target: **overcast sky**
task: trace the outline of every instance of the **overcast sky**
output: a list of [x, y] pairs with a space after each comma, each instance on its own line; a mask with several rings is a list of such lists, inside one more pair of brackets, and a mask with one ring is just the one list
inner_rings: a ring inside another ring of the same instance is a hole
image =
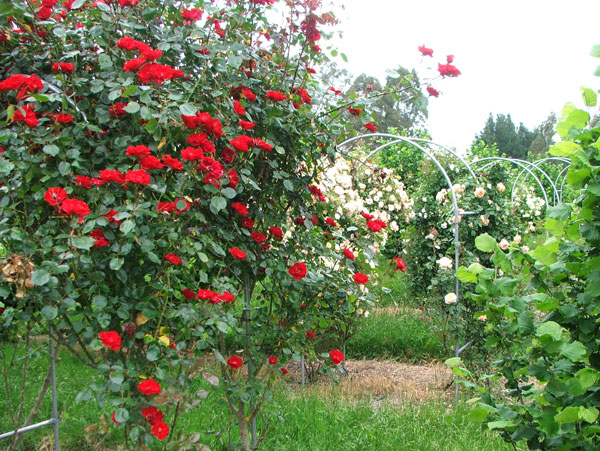
[[[506, 114], [510, 113], [515, 123], [523, 122], [529, 129], [535, 128], [553, 111], [559, 113], [567, 101], [580, 103], [580, 86], [586, 86], [597, 90], [600, 86], [600, 78], [592, 76], [600, 60], [589, 56], [592, 46], [600, 43], [600, 0], [411, 0], [333, 0], [346, 8], [336, 13], [341, 21], [337, 28], [343, 31], [343, 39], [334, 41], [336, 46], [349, 57], [347, 69], [355, 75], [365, 72], [385, 80], [385, 70], [400, 66], [416, 68], [423, 74], [433, 74], [426, 67], [437, 68], [438, 61], [444, 63], [447, 53], [455, 56], [454, 64], [463, 72], [459, 78], [432, 81], [432, 85], [443, 93], [440, 97], [430, 99], [428, 128], [437, 142], [463, 150], [470, 145], [475, 135], [481, 131], [490, 112]], [[422, 43], [434, 50], [433, 58], [422, 58], [417, 49]]]

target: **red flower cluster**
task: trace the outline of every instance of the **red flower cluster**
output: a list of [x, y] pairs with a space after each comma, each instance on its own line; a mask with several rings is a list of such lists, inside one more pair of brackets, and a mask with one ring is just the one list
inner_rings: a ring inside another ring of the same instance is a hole
[[261, 244], [265, 243], [266, 239], [266, 235], [265, 234], [254, 231], [250, 233], [250, 235], [253, 240], [260, 244]]
[[233, 247], [233, 248], [229, 250], [229, 252], [235, 259], [242, 260], [242, 261], [246, 259], [247, 254], [243, 251], [236, 247]]
[[182, 70], [174, 69], [169, 66], [156, 63], [151, 63], [144, 66], [137, 73], [139, 80], [143, 83], [149, 83], [153, 80], [156, 84], [160, 84], [167, 80], [170, 80], [176, 78], [181, 78], [185, 75]]
[[238, 123], [242, 129], [247, 130], [249, 130], [255, 127], [257, 125], [254, 123], [249, 121], [241, 120]]
[[329, 217], [328, 216], [325, 220], [326, 224], [330, 226], [331, 227], [337, 227], [338, 225], [334, 219]]
[[313, 332], [309, 330], [307, 330], [305, 336], [306, 334], [306, 337], [310, 339], [314, 339], [316, 338], [316, 334]]
[[202, 10], [196, 8], [192, 8], [190, 9], [185, 9], [181, 14], [182, 18], [189, 22], [188, 23], [199, 20], [201, 19], [203, 12]]
[[[163, 52], [157, 49], [151, 49], [147, 44], [128, 37], [122, 37], [117, 42], [117, 47], [124, 50], [136, 50], [141, 52], [141, 56], [128, 61], [124, 64], [123, 71], [134, 71], [139, 69], [137, 74], [139, 79], [142, 83], [148, 83], [153, 82], [160, 84], [167, 80], [169, 80], [183, 77], [185, 75], [182, 70], [175, 69], [170, 66], [151, 62], [159, 58]], [[121, 1], [135, 1], [137, 5], [137, 0], [118, 0]]]
[[50, 116], [53, 121], [57, 123], [70, 123], [74, 121], [74, 119], [70, 114], [64, 113], [54, 113], [56, 114], [51, 114]]
[[437, 98], [438, 96], [439, 98], [439, 91], [438, 91], [434, 88], [430, 86], [426, 86], [428, 87], [426, 88], [429, 95]]
[[305, 264], [306, 263], [298, 262], [291, 266], [288, 271], [291, 276], [296, 280], [299, 280], [305, 277], [307, 272], [307, 268]]
[[217, 139], [223, 136], [222, 126], [221, 122], [217, 118], [212, 118], [208, 112], [197, 112], [195, 116], [186, 116], [182, 114], [181, 117], [183, 121], [185, 126], [192, 129], [196, 129], [200, 126], [204, 129], [206, 133], [210, 134]]
[[443, 65], [440, 63], [438, 63], [438, 70], [439, 72], [443, 77], [447, 76], [451, 77], [455, 77], [461, 74], [460, 70], [450, 63]]
[[377, 129], [375, 125], [371, 122], [364, 124], [364, 127], [371, 131], [372, 132], [376, 132]]
[[243, 216], [248, 215], [248, 207], [239, 202], [235, 202], [231, 204], [232, 209], [233, 209], [238, 213]]
[[10, 76], [6, 79], [0, 82], [0, 92], [7, 91], [18, 91], [17, 98], [21, 100], [27, 98], [30, 93], [44, 89], [43, 88], [43, 84], [41, 79], [34, 74], [29, 76], [20, 74], [15, 74]]
[[179, 265], [183, 264], [183, 262], [179, 257], [172, 253], [169, 253], [164, 256], [164, 260], [174, 265]]
[[268, 231], [278, 239], [281, 240], [283, 237], [283, 233], [282, 229], [276, 226], [273, 226], [269, 228]]
[[407, 268], [405, 263], [404, 262], [401, 257], [395, 257], [389, 261], [391, 262], [389, 263], [394, 264], [395, 262], [396, 266], [394, 269], [396, 271], [400, 270], [401, 272], [405, 272], [406, 268]]
[[432, 57], [433, 55], [433, 49], [431, 49], [424, 46], [426, 45], [422, 45], [418, 47], [418, 49], [422, 54], [424, 56], [428, 56]]
[[286, 100], [287, 97], [282, 93], [278, 91], [269, 90], [266, 94], [267, 98], [274, 101], [279, 102]]
[[387, 227], [387, 224], [383, 221], [379, 219], [375, 219], [367, 221], [367, 226], [370, 230], [374, 232], [378, 232]]
[[141, 410], [142, 415], [152, 426], [150, 433], [154, 435], [160, 440], [162, 440], [168, 436], [169, 432], [169, 427], [163, 420], [163, 413], [154, 406], [150, 406]]
[[308, 186], [309, 193], [310, 191], [318, 200], [322, 202], [326, 202], [326, 199], [323, 194], [321, 190], [315, 185], [312, 185]]
[[87, 176], [77, 175], [75, 178], [75, 184], [84, 188], [87, 189], [91, 188], [93, 186], [100, 186], [106, 183], [102, 180], [98, 178], [91, 178]]
[[344, 256], [350, 260], [353, 261], [355, 260], [355, 255], [347, 248], [343, 250]]
[[109, 242], [104, 235], [103, 231], [100, 229], [95, 229], [88, 235], [95, 239], [94, 246], [101, 248], [106, 246], [110, 244], [110, 240]]
[[59, 215], [80, 215], [80, 222], [83, 222], [83, 216], [90, 214], [90, 209], [86, 203], [77, 199], [68, 198], [65, 189], [58, 187], [53, 187], [47, 189], [44, 195], [44, 200], [52, 206], [57, 207]]
[[150, 185], [151, 176], [143, 168], [138, 170], [129, 170], [125, 175], [125, 182], [127, 182], [144, 185]]
[[300, 96], [300, 105], [304, 104], [305, 103], [311, 105], [312, 105], [312, 100], [310, 96], [308, 94], [307, 90], [303, 88], [294, 88], [293, 87], [292, 92]]
[[[32, 128], [36, 127], [39, 123], [38, 119], [37, 114], [34, 109], [34, 104], [29, 104], [24, 106], [19, 109], [14, 109], [13, 119], [14, 123], [23, 122], [26, 124], [28, 128]], [[25, 113], [24, 115], [21, 111], [21, 109]]]
[[122, 341], [120, 336], [117, 332], [113, 331], [107, 331], [103, 332], [100, 332], [98, 335], [103, 345], [114, 351], [119, 351], [121, 347], [121, 343]]
[[361, 114], [362, 110], [361, 108], [355, 108], [349, 107], [348, 110], [351, 114], [358, 117]]
[[118, 119], [119, 119], [128, 114], [124, 109], [124, 108], [128, 105], [122, 102], [117, 102], [109, 108], [109, 114], [114, 117]]
[[60, 62], [61, 63], [57, 62], [52, 65], [52, 71], [56, 72], [67, 73], [72, 73], [76, 70], [74, 64], [70, 63]]
[[227, 303], [231, 303], [235, 301], [235, 298], [231, 292], [225, 291], [221, 294], [214, 292], [210, 290], [203, 289], [199, 289], [196, 295], [192, 290], [185, 289], [186, 293], [181, 292], [190, 300], [194, 298], [202, 300], [207, 301], [212, 304], [218, 304], [221, 302]]
[[[188, 211], [192, 204], [186, 199], [182, 198], [177, 198], [172, 202], [162, 202], [158, 203], [157, 208], [158, 213], [170, 213], [174, 212], [179, 215], [183, 212]], [[187, 205], [182, 209], [177, 209], [177, 202], [183, 202]]]

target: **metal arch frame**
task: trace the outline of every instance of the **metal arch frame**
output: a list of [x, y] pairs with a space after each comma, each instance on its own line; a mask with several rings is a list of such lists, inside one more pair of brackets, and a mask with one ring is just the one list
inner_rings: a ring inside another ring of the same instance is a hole
[[[416, 142], [421, 142], [438, 147], [443, 150], [452, 155], [456, 158], [465, 166], [472, 176], [474, 180], [478, 180], [477, 174], [473, 170], [468, 162], [456, 152], [447, 147], [430, 140], [422, 138], [408, 138], [414, 146]], [[358, 140], [372, 137], [393, 138], [391, 139], [406, 138], [401, 136], [385, 133], [370, 133], [372, 134], [361, 135], [348, 139], [337, 145], [338, 148]], [[367, 158], [381, 150], [375, 149]], [[342, 152], [341, 153], [348, 156]]]
[[558, 181], [559, 178], [562, 177], [561, 186], [560, 184], [561, 201], [562, 203], [562, 197], [564, 185], [565, 182], [568, 174], [566, 174], [566, 173], [570, 167], [570, 165], [566, 167], [559, 173], [556, 180]]
[[[455, 258], [455, 292], [458, 303], [460, 288], [460, 283], [457, 274], [459, 263], [460, 252], [459, 225], [461, 214], [458, 208], [458, 204], [452, 181], [443, 166], [435, 156], [410, 138], [387, 134], [371, 134], [367, 135], [362, 135], [348, 139], [337, 145], [336, 149], [345, 156], [349, 156], [340, 150], [340, 148], [355, 141], [365, 138], [376, 136], [391, 137], [393, 140], [378, 147], [368, 155], [358, 167], [356, 171], [360, 169], [370, 157], [389, 146], [404, 142], [409, 144], [418, 149], [432, 160], [442, 174], [449, 188], [451, 195], [454, 212], [454, 236]], [[461, 347], [458, 338], [455, 347], [455, 357], [457, 357], [473, 343], [468, 343]], [[459, 387], [456, 383], [455, 396], [455, 402], [458, 403], [458, 393]], [[466, 161], [465, 166], [469, 167]]]
[[[536, 169], [544, 174], [546, 178], [550, 180], [549, 174], [547, 172], [540, 168], [540, 165], [546, 162], [551, 161], [555, 161], [564, 163], [569, 167], [571, 163], [569, 159], [562, 157], [547, 157], [534, 161], [532, 164]], [[562, 202], [562, 190], [559, 191], [556, 186], [558, 180], [558, 176], [552, 184], [554, 191], [553, 199], [555, 205]], [[513, 184], [513, 187], [511, 193], [511, 202], [513, 201], [515, 189], [520, 179], [523, 175], [525, 171], [523, 169], [517, 176]]]
[[[527, 165], [533, 166], [533, 164], [529, 162], [526, 162], [523, 160], [512, 159], [503, 157], [486, 157], [472, 162], [471, 164], [474, 164], [482, 162], [489, 161], [484, 167], [480, 168], [480, 171], [485, 169], [501, 161], [505, 161], [518, 166], [527, 171], [529, 175], [533, 177], [542, 191], [547, 208], [550, 205], [548, 199], [547, 193], [540, 180], [532, 171]], [[542, 170], [534, 166], [535, 168]], [[512, 196], [511, 198], [511, 204], [512, 202]], [[551, 180], [552, 185], [554, 185]]]

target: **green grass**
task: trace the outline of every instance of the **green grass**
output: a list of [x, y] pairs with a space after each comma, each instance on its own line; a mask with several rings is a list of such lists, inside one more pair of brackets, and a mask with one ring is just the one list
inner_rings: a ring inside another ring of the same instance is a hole
[[371, 315], [360, 322], [357, 332], [350, 338], [346, 346], [347, 358], [356, 359], [366, 358], [371, 359], [391, 359], [409, 362], [418, 362], [429, 361], [446, 357], [444, 350], [427, 319], [411, 309], [400, 309], [392, 314], [383, 313]]
[[[400, 450], [404, 449], [433, 450], [462, 450], [471, 449], [502, 450], [509, 449], [497, 436], [482, 432], [479, 425], [468, 421], [464, 407], [454, 410], [437, 401], [420, 404], [390, 405], [382, 404], [379, 409], [373, 410], [367, 402], [351, 402], [340, 399], [329, 399], [308, 393], [304, 395], [299, 387], [295, 386], [290, 389], [284, 385], [276, 388], [275, 403], [266, 409], [264, 419], [259, 422], [259, 428], [263, 427], [265, 421], [271, 426], [261, 449], [270, 450]], [[93, 400], [77, 404], [75, 400], [76, 394], [90, 382], [92, 372], [67, 352], [62, 352], [57, 367], [61, 444], [63, 449], [76, 451], [116, 449], [123, 438], [121, 431], [113, 430], [107, 435], [92, 435], [92, 444], [86, 442], [85, 426], [98, 422], [101, 412]], [[228, 449], [228, 431], [231, 419], [224, 401], [217, 390], [212, 392], [199, 408], [182, 414], [177, 431], [191, 433], [200, 431], [200, 441], [215, 450]], [[31, 389], [27, 394], [27, 406], [32, 405], [36, 386], [41, 386], [47, 367], [47, 355], [41, 355], [30, 362]], [[50, 443], [53, 428], [45, 427], [23, 435], [20, 450], [37, 450], [42, 442]], [[13, 428], [8, 420], [7, 401], [4, 392], [0, 392], [0, 423], [4, 432]], [[36, 422], [51, 417], [50, 391], [48, 392]], [[207, 384], [203, 381], [193, 384], [192, 389], [208, 388]], [[8, 445], [9, 441], [1, 441], [0, 450]], [[162, 449], [162, 444], [156, 441], [154, 449]], [[18, 383], [19, 377], [15, 372], [13, 382]], [[236, 440], [234, 427], [231, 440]]]

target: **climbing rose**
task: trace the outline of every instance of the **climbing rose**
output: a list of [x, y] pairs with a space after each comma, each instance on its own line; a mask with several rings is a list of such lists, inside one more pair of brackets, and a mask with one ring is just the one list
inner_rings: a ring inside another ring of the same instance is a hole
[[361, 214], [365, 219], [370, 220], [374, 218], [374, 216], [366, 212], [362, 212]]
[[367, 223], [368, 228], [372, 231], [374, 232], [378, 232], [383, 229], [387, 227], [386, 223], [384, 221], [377, 219], [373, 219], [375, 220], [369, 220]]
[[185, 9], [181, 14], [182, 18], [187, 20], [190, 21], [196, 21], [200, 19], [201, 19], [203, 12], [202, 10], [196, 8], [193, 8], [189, 9]]
[[114, 117], [118, 119], [119, 119], [128, 114], [124, 109], [124, 108], [128, 105], [122, 102], [117, 102], [109, 108], [109, 114]]
[[250, 235], [253, 240], [260, 244], [264, 243], [266, 241], [266, 237], [265, 234], [253, 231]]
[[56, 62], [58, 63], [54, 63], [52, 67], [52, 71], [57, 72], [67, 73], [71, 73], [75, 71], [75, 67], [72, 63]]
[[401, 270], [399, 271], [404, 272], [405, 272], [406, 268], [406, 264], [404, 262], [401, 257], [396, 257], [390, 260], [391, 265], [392, 264], [394, 263], [396, 264], [396, 268], [393, 269], [396, 271]]
[[424, 46], [426, 45], [422, 45], [418, 47], [418, 49], [422, 54], [424, 56], [433, 56], [433, 49], [431, 49]]
[[243, 120], [240, 120], [238, 123], [242, 129], [247, 130], [251, 129], [256, 126], [256, 124], [252, 122]]
[[141, 413], [144, 417], [150, 424], [154, 424], [157, 421], [161, 421], [163, 418], [163, 413], [154, 406], [150, 406], [141, 410]]
[[78, 215], [82, 217], [90, 214], [90, 209], [88, 205], [84, 202], [80, 200], [76, 199], [65, 199], [60, 206], [61, 211], [67, 215], [73, 214]]
[[286, 99], [286, 96], [280, 92], [276, 91], [269, 90], [268, 92], [267, 90], [266, 96], [270, 99], [277, 102], [282, 101]]
[[354, 261], [355, 257], [355, 255], [350, 250], [346, 248], [343, 252], [345, 257], [351, 260], [352, 261]]
[[183, 262], [179, 257], [172, 253], [169, 253], [164, 256], [164, 258], [165, 260], [170, 263], [174, 265], [179, 265], [183, 263]]
[[103, 345], [114, 351], [119, 351], [121, 347], [121, 338], [119, 334], [114, 331], [107, 331], [103, 332], [100, 332], [98, 335]]
[[245, 88], [241, 91], [245, 98], [252, 102], [255, 102], [256, 100], [256, 96], [249, 88]]
[[252, 229], [253, 225], [254, 227], [254, 222], [251, 218], [247, 217], [243, 217], [241, 223], [242, 227], [249, 229]]
[[377, 129], [375, 125], [371, 122], [368, 123], [363, 126], [372, 132], [376, 132]]
[[246, 206], [239, 202], [235, 202], [231, 204], [231, 207], [238, 213], [243, 216], [248, 215], [248, 209]]
[[137, 170], [132, 170], [128, 171], [125, 175], [125, 181], [128, 182], [145, 185], [149, 185], [151, 178], [150, 174], [149, 174], [142, 169]]
[[288, 271], [292, 277], [296, 280], [300, 280], [300, 279], [304, 278], [307, 272], [307, 269], [305, 264], [301, 262], [298, 262], [291, 266]]
[[440, 75], [444, 76], [455, 77], [461, 74], [460, 70], [453, 65], [448, 63], [448, 64], [443, 65], [439, 63], [438, 66], [438, 70], [440, 74]]
[[439, 98], [439, 91], [438, 91], [434, 88], [430, 86], [427, 86], [427, 91], [429, 95], [437, 98], [438, 96]]
[[183, 162], [180, 161], [175, 158], [174, 158], [170, 156], [172, 155], [168, 154], [162, 157], [162, 162], [167, 166], [177, 171], [181, 171], [183, 168]]
[[67, 192], [63, 188], [59, 187], [52, 187], [47, 189], [44, 195], [44, 200], [52, 206], [57, 206], [61, 204], [67, 197]]
[[162, 441], [163, 440], [168, 436], [169, 432], [169, 426], [164, 422], [160, 420], [154, 422], [151, 429], [151, 434], [155, 435], [158, 439]]
[[[15, 109], [13, 115], [13, 121], [16, 123], [20, 122], [24, 122], [28, 128], [35, 128], [39, 123], [36, 111], [34, 110], [35, 106], [34, 104], [30, 104], [24, 106], [20, 108]], [[25, 114], [21, 113], [21, 108], [22, 109]]]
[[280, 369], [282, 374], [284, 375], [288, 374], [288, 370], [286, 368], [282, 367]]
[[274, 356], [270, 356], [269, 355], [268, 360], [269, 363], [274, 365], [274, 364], [278, 363], [278, 359]]
[[447, 62], [448, 64], [453, 63], [454, 57], [454, 55], [447, 55]]
[[138, 57], [133, 59], [132, 59], [125, 62], [123, 66], [123, 71], [131, 72], [137, 70], [141, 67], [146, 63], [146, 59], [143, 57]]
[[232, 356], [227, 360], [227, 364], [233, 369], [238, 369], [242, 366], [243, 362], [242, 358], [241, 358], [238, 356]]
[[305, 336], [306, 334], [306, 337], [310, 339], [314, 339], [316, 338], [316, 334], [313, 332], [309, 330], [307, 330]]
[[354, 282], [357, 284], [364, 284], [368, 283], [369, 279], [370, 278], [366, 275], [361, 273], [357, 273], [353, 275]]
[[342, 353], [337, 349], [330, 351], [329, 355], [334, 365], [337, 365], [344, 361], [344, 354]]
[[283, 232], [281, 228], [274, 226], [271, 227], [267, 230], [278, 239], [281, 240], [283, 236]]
[[235, 258], [239, 260], [245, 260], [247, 255], [247, 254], [238, 248], [237, 247], [233, 247], [233, 248], [229, 250], [230, 254]]
[[235, 100], [234, 103], [234, 112], [239, 115], [245, 115], [246, 113], [246, 111], [242, 104], [239, 101]]
[[227, 303], [231, 303], [235, 301], [235, 298], [232, 293], [228, 292], [229, 291], [225, 291], [220, 295], [220, 299], [224, 302]]
[[337, 227], [337, 223], [336, 222], [333, 218], [327, 217], [325, 220], [326, 224], [330, 226], [331, 227]]
[[143, 381], [138, 384], [138, 389], [141, 393], [145, 395], [149, 395], [160, 394], [161, 390], [161, 389], [160, 385], [154, 380], [152, 379], [148, 379]]
[[349, 107], [348, 110], [351, 114], [358, 117], [360, 114], [362, 110], [361, 108], [355, 108]]
[[444, 302], [448, 305], [449, 305], [453, 304], [457, 302], [457, 298], [456, 294], [451, 292], [451, 293], [446, 294], [444, 298]]
[[195, 298], [196, 298], [196, 294], [194, 291], [187, 288], [185, 288], [185, 289], [181, 291], [181, 293], [186, 299], [191, 300]]
[[151, 150], [149, 147], [142, 145], [138, 145], [136, 146], [129, 146], [126, 150], [126, 155], [129, 156], [136, 156], [138, 157], [143, 156], [147, 156], [151, 154]]
[[94, 246], [101, 248], [106, 246], [111, 243], [108, 241], [104, 235], [103, 231], [100, 229], [94, 229], [89, 235], [93, 238], [95, 239]]

